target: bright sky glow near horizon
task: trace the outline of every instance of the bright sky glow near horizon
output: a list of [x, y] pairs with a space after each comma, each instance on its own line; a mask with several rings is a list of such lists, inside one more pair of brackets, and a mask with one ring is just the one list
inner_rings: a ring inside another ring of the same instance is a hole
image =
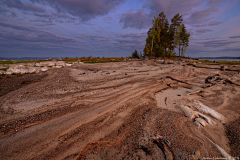
[[123, 57], [130, 56], [134, 50], [143, 51], [148, 30], [152, 25], [152, 18], [163, 11], [167, 17], [170, 23], [171, 18], [178, 13], [183, 16], [183, 22], [186, 26], [189, 33], [191, 34], [189, 47], [185, 54], [186, 56], [195, 57], [218, 57], [223, 56], [236, 57], [240, 57], [240, 0], [0, 0], [0, 57], [46, 57], [50, 56], [55, 57], [82, 57], [91, 55], [94, 57]]

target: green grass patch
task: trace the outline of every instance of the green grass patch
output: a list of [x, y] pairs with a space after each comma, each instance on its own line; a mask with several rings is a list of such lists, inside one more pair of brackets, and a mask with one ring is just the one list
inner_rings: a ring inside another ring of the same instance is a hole
[[0, 70], [7, 71], [7, 69], [10, 67], [6, 68], [0, 68]]
[[49, 61], [53, 61], [51, 60], [24, 60], [22, 61], [17, 61], [14, 63], [37, 63]]
[[[124, 60], [124, 58], [123, 57], [119, 58], [116, 57], [102, 58], [97, 57], [99, 58], [87, 57], [83, 57], [81, 58], [66, 58], [62, 59], [62, 61], [69, 62], [75, 62], [79, 61], [87, 63], [99, 63], [116, 62], [120, 62]], [[11, 64], [26, 63], [25, 66], [27, 66], [27, 63], [37, 63], [49, 61], [53, 61], [51, 60], [25, 60], [21, 61], [0, 61], [0, 64]], [[60, 59], [55, 59], [58, 60]]]
[[219, 65], [224, 64], [237, 65], [239, 65], [240, 63], [240, 61], [218, 61], [215, 63]]
[[10, 61], [0, 61], [0, 64], [12, 64], [25, 63], [38, 63], [48, 61], [53, 61], [51, 60], [28, 60], [16, 61], [12, 61], [8, 60]]
[[79, 60], [77, 59], [62, 59], [62, 61], [69, 62], [75, 62]]
[[89, 59], [81, 60], [81, 61], [85, 63], [102, 63], [117, 62], [121, 62], [124, 60], [119, 58], [120, 59], [113, 59], [115, 60], [106, 58], [104, 59], [93, 59], [87, 60]]
[[200, 63], [198, 62], [206, 64], [215, 63], [209, 60], [201, 60], [203, 61], [197, 60], [199, 61], [191, 61], [188, 63], [195, 63], [193, 62], [198, 63]]
[[0, 64], [13, 64], [15, 62], [13, 61], [0, 61]]

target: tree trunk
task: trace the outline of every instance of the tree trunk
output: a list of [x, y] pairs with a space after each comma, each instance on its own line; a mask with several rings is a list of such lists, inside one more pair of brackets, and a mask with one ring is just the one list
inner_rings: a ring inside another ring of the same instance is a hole
[[173, 52], [175, 48], [175, 27], [174, 30], [174, 37], [173, 48]]
[[151, 53], [151, 58], [152, 56], [152, 52], [153, 44], [153, 40], [152, 38], [152, 42]]
[[179, 45], [179, 58], [180, 56], [180, 43]]
[[183, 53], [183, 47], [182, 45], [182, 48], [181, 57]]

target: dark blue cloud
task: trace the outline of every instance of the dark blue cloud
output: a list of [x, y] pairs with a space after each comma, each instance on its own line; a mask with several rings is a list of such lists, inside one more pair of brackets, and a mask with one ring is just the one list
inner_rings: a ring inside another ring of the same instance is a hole
[[231, 38], [240, 38], [240, 36], [231, 36], [233, 37], [228, 37]]
[[206, 41], [199, 43], [204, 45], [204, 47], [208, 47], [217, 48], [227, 46], [231, 44], [239, 43], [239, 41], [234, 41], [220, 40], [214, 40], [210, 41]]
[[218, 7], [220, 3], [226, 1], [224, 0], [209, 0], [208, 2], [210, 6], [207, 8], [202, 10], [198, 10], [191, 14], [191, 15], [188, 20], [189, 20], [188, 24], [194, 24], [194, 25], [198, 24], [202, 25], [202, 23], [207, 23], [208, 21], [208, 26], [211, 26], [220, 24], [222, 22], [209, 22], [212, 18], [210, 17], [212, 13], [218, 11]]
[[201, 34], [213, 31], [212, 29], [197, 29], [196, 32], [197, 34]]
[[82, 21], [87, 21], [96, 17], [100, 15], [106, 15], [112, 10], [118, 6], [126, 0], [92, 0], [88, 1], [82, 0], [31, 0], [33, 3], [38, 2], [36, 3], [48, 4], [54, 8], [55, 8], [58, 13], [68, 13], [73, 16], [79, 17]]
[[46, 10], [42, 7], [34, 5], [30, 3], [26, 3], [19, 0], [4, 0], [1, 2], [7, 6], [7, 7], [16, 8], [20, 10], [26, 11], [39, 12], [45, 12]]
[[210, 21], [212, 22], [205, 23], [194, 25], [192, 26], [195, 27], [199, 27], [212, 26], [218, 25], [224, 22]]
[[12, 24], [8, 23], [0, 22], [0, 26], [4, 27], [8, 27], [13, 29], [16, 31], [1, 31], [1, 33], [0, 46], [2, 51], [6, 50], [10, 50], [14, 48], [14, 47], [18, 47], [19, 49], [30, 48], [36, 49], [39, 48], [46, 49], [50, 47], [66, 48], [76, 48], [77, 45], [79, 49], [79, 44], [84, 42], [78, 39], [65, 36], [61, 36], [57, 34], [47, 31], [41, 30], [35, 27], [19, 25]]
[[78, 20], [76, 18], [70, 15], [63, 13], [52, 13], [53, 14], [50, 14], [56, 18], [62, 18], [72, 20]]
[[[0, 14], [1, 14], [8, 17], [10, 16], [15, 17], [17, 17], [17, 14], [14, 12], [10, 10], [6, 9], [2, 7], [0, 7]], [[1, 4], [1, 3], [0, 2], [0, 4]], [[9, 15], [9, 13], [10, 13], [10, 14]]]
[[[234, 47], [230, 48], [227, 48], [220, 50], [217, 51], [228, 52], [232, 51], [239, 52], [240, 52], [240, 47]], [[238, 54], [238, 56], [239, 56], [239, 55]]]
[[116, 35], [122, 38], [128, 38], [137, 39], [141, 39], [145, 40], [147, 37], [147, 33], [145, 32], [141, 33], [136, 33], [124, 34], [120, 34]]
[[93, 24], [89, 22], [77, 22], [79, 23], [75, 23], [75, 25], [89, 25], [93, 26], [97, 24]]
[[98, 35], [84, 34], [80, 34], [82, 35], [78, 35], [75, 37], [83, 39], [88, 39], [98, 41], [108, 41], [111, 39], [109, 37]]
[[13, 23], [0, 22], [0, 26], [14, 29], [19, 30], [33, 32], [39, 31], [37, 28], [29, 26], [20, 25], [12, 24]]
[[34, 13], [35, 16], [45, 18], [52, 18], [54, 16], [51, 14], [44, 14]]
[[147, 0], [149, 1], [145, 4], [145, 8], [149, 9], [150, 11], [150, 17], [153, 18], [153, 17], [158, 15], [162, 12], [164, 12], [168, 19], [170, 20], [172, 17], [178, 13], [181, 15], [184, 15], [189, 13], [192, 9], [193, 8], [199, 5], [202, 1], [203, 0]]
[[30, 20], [30, 22], [35, 22], [44, 23], [46, 25], [55, 25], [52, 20], [47, 19], [49, 20], [45, 19], [39, 19], [35, 20]]
[[145, 13], [143, 9], [138, 9], [137, 12], [130, 11], [121, 15], [120, 22], [121, 23], [123, 23], [123, 28], [135, 28], [140, 30], [141, 29], [145, 29], [151, 27], [152, 18], [150, 18], [148, 13]]

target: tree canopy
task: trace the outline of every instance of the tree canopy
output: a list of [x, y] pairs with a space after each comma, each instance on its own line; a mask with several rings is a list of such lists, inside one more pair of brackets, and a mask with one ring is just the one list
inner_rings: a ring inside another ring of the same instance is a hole
[[182, 16], [179, 15], [179, 13], [174, 16], [171, 20], [170, 26], [163, 11], [159, 15], [152, 20], [152, 24], [153, 26], [147, 31], [148, 37], [146, 38], [146, 42], [144, 50], [144, 55], [160, 57], [171, 57], [176, 55], [174, 51], [176, 47], [177, 48], [179, 49], [179, 56], [184, 56], [184, 54], [189, 44], [189, 39], [190, 35], [187, 31], [185, 25], [181, 22], [183, 21]]

